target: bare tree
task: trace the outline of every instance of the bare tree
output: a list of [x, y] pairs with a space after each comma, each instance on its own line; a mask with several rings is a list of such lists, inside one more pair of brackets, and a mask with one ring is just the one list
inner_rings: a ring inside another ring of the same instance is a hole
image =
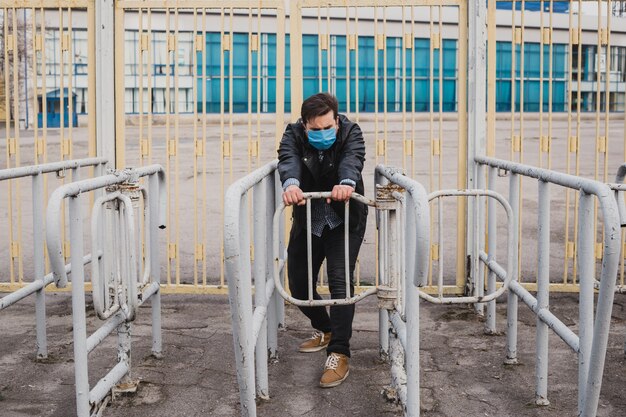
[[[6, 113], [5, 108], [9, 106], [10, 120], [16, 119], [26, 121], [26, 108], [29, 97], [28, 89], [34, 86], [27, 86], [28, 63], [32, 60], [32, 42], [30, 26], [28, 22], [30, 12], [24, 9], [5, 9], [0, 11], [0, 57], [0, 120], [4, 120]], [[14, 114], [15, 100], [18, 100], [18, 115]], [[15, 89], [14, 78], [17, 77], [17, 93]]]

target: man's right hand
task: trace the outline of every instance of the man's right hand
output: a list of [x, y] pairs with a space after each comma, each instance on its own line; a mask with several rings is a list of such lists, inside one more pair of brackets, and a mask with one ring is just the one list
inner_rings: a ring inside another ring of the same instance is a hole
[[302, 190], [298, 186], [294, 185], [290, 185], [284, 192], [282, 198], [283, 196], [283, 201], [286, 206], [295, 205], [305, 205], [306, 201], [304, 198]]

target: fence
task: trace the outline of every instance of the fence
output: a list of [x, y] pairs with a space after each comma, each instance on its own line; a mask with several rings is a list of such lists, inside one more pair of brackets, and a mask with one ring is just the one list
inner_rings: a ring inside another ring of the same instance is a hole
[[[610, 1], [469, 2], [446, 0], [320, 2], [316, 0], [296, 1], [164, 2], [160, 1], [70, 2], [55, 0], [29, 0], [0, 3], [2, 31], [2, 101], [7, 128], [2, 146], [7, 153], [7, 167], [67, 158], [102, 155], [118, 167], [156, 162], [163, 164], [169, 179], [168, 230], [166, 249], [167, 292], [223, 292], [223, 248], [210, 240], [208, 231], [219, 227], [224, 201], [210, 196], [224, 191], [234, 178], [274, 158], [275, 145], [283, 129], [287, 110], [294, 121], [303, 96], [324, 88], [339, 96], [342, 111], [362, 125], [372, 161], [397, 165], [432, 189], [474, 187], [473, 156], [484, 154], [555, 169], [603, 181], [624, 158], [621, 114], [625, 95], [626, 36], [622, 17], [612, 17]], [[449, 292], [463, 293], [466, 282], [465, 259], [473, 215], [461, 198], [455, 214], [443, 222], [470, 225], [455, 232], [456, 246], [431, 236], [433, 255], [431, 277], [438, 275], [440, 246], [457, 247], [455, 269], [445, 276]], [[558, 197], [566, 203], [564, 237], [551, 248], [563, 258], [562, 281], [550, 283], [555, 290], [574, 291], [577, 204], [567, 190]], [[77, 112], [80, 127], [52, 128], [33, 115], [55, 112], [64, 120]], [[518, 263], [520, 278], [532, 277], [533, 254], [524, 257], [522, 250]], [[10, 190], [11, 222], [22, 213], [19, 190]], [[46, 96], [57, 91], [60, 109], [49, 108]], [[375, 270], [357, 268], [357, 280], [377, 275]], [[522, 187], [521, 213], [530, 210], [523, 197], [527, 187]], [[602, 256], [599, 240], [595, 248], [598, 262]], [[498, 120], [497, 112], [507, 113], [506, 120]], [[25, 122], [32, 131], [19, 129]], [[591, 153], [594, 160], [579, 157]]]
[[[36, 299], [35, 313], [36, 317], [37, 353], [37, 358], [47, 358], [47, 353], [45, 288], [54, 281], [52, 274], [45, 275], [44, 239], [43, 235], [44, 227], [44, 214], [46, 195], [44, 191], [44, 179], [46, 174], [53, 173], [64, 177], [66, 170], [71, 170], [71, 181], [79, 181], [79, 169], [87, 167], [95, 167], [95, 177], [100, 174], [104, 165], [107, 161], [102, 158], [75, 160], [0, 170], [0, 181], [10, 181], [25, 177], [31, 177], [32, 205], [32, 224], [33, 230], [32, 239], [34, 272], [32, 281], [26, 283], [18, 289], [0, 299], [0, 311], [35, 293]], [[14, 279], [14, 265], [11, 261], [11, 280], [9, 284], [9, 289], [19, 286]], [[12, 241], [11, 246], [12, 255], [19, 255], [19, 247]], [[92, 257], [88, 255], [80, 263], [85, 264], [92, 261]], [[71, 264], [63, 266], [67, 271], [71, 272]], [[18, 267], [21, 273], [22, 266], [20, 261]]]
[[[158, 357], [162, 352], [160, 290], [160, 269], [158, 261], [158, 229], [165, 227], [160, 205], [165, 206], [164, 171], [159, 165], [153, 165], [133, 170], [127, 170], [95, 178], [67, 184], [56, 189], [50, 198], [47, 213], [46, 243], [55, 281], [60, 288], [68, 283], [62, 248], [61, 230], [58, 219], [63, 213], [62, 202], [68, 198], [72, 273], [72, 310], [76, 403], [77, 415], [83, 417], [98, 415], [107, 403], [106, 399], [112, 388], [125, 378], [130, 379], [131, 363], [131, 323], [134, 319], [139, 306], [150, 299], [152, 308], [152, 354]], [[84, 250], [81, 202], [85, 193], [93, 191], [99, 192], [106, 189], [111, 192], [97, 198], [93, 209], [91, 234], [93, 238], [92, 252], [102, 253], [101, 259], [92, 255], [92, 277], [94, 307], [99, 318], [105, 322], [87, 338], [86, 328], [85, 279], [84, 267], [75, 267], [82, 263]], [[117, 331], [118, 337], [117, 364], [90, 389], [88, 370], [88, 356], [112, 331]], [[145, 217], [141, 223], [145, 228], [143, 234], [149, 243], [142, 252], [135, 225], [134, 210], [142, 197]], [[137, 184], [141, 177], [148, 177], [149, 191]], [[109, 214], [102, 215], [103, 207]], [[144, 253], [145, 257], [138, 257], [138, 253]]]

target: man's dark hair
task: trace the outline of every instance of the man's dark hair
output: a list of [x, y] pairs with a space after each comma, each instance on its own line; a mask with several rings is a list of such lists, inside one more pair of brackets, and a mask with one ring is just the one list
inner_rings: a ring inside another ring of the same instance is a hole
[[333, 118], [337, 120], [338, 114], [338, 102], [335, 96], [328, 93], [319, 93], [309, 97], [302, 103], [301, 112], [301, 117], [303, 124], [319, 116], [322, 116], [331, 111], [333, 112]]

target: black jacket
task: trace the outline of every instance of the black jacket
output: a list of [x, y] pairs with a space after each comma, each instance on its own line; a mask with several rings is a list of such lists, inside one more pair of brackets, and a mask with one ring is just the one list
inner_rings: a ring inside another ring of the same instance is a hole
[[[299, 120], [295, 123], [289, 124], [284, 133], [278, 151], [279, 162], [278, 168], [282, 184], [289, 178], [298, 179], [303, 192], [329, 191], [343, 179], [349, 179], [355, 181], [356, 185], [355, 192], [364, 195], [364, 187], [361, 173], [365, 159], [365, 145], [362, 132], [358, 124], [352, 122], [343, 115], [339, 115], [339, 128], [336, 141], [324, 154], [323, 162], [319, 162], [318, 151], [308, 143], [303, 123]], [[352, 200], [350, 204], [350, 231], [356, 233], [362, 237], [365, 231], [368, 210], [366, 205]], [[297, 232], [302, 228], [306, 227], [306, 210], [304, 206], [294, 206], [294, 213], [293, 231]], [[332, 201], [331, 205], [335, 212], [344, 220], [344, 203]]]

